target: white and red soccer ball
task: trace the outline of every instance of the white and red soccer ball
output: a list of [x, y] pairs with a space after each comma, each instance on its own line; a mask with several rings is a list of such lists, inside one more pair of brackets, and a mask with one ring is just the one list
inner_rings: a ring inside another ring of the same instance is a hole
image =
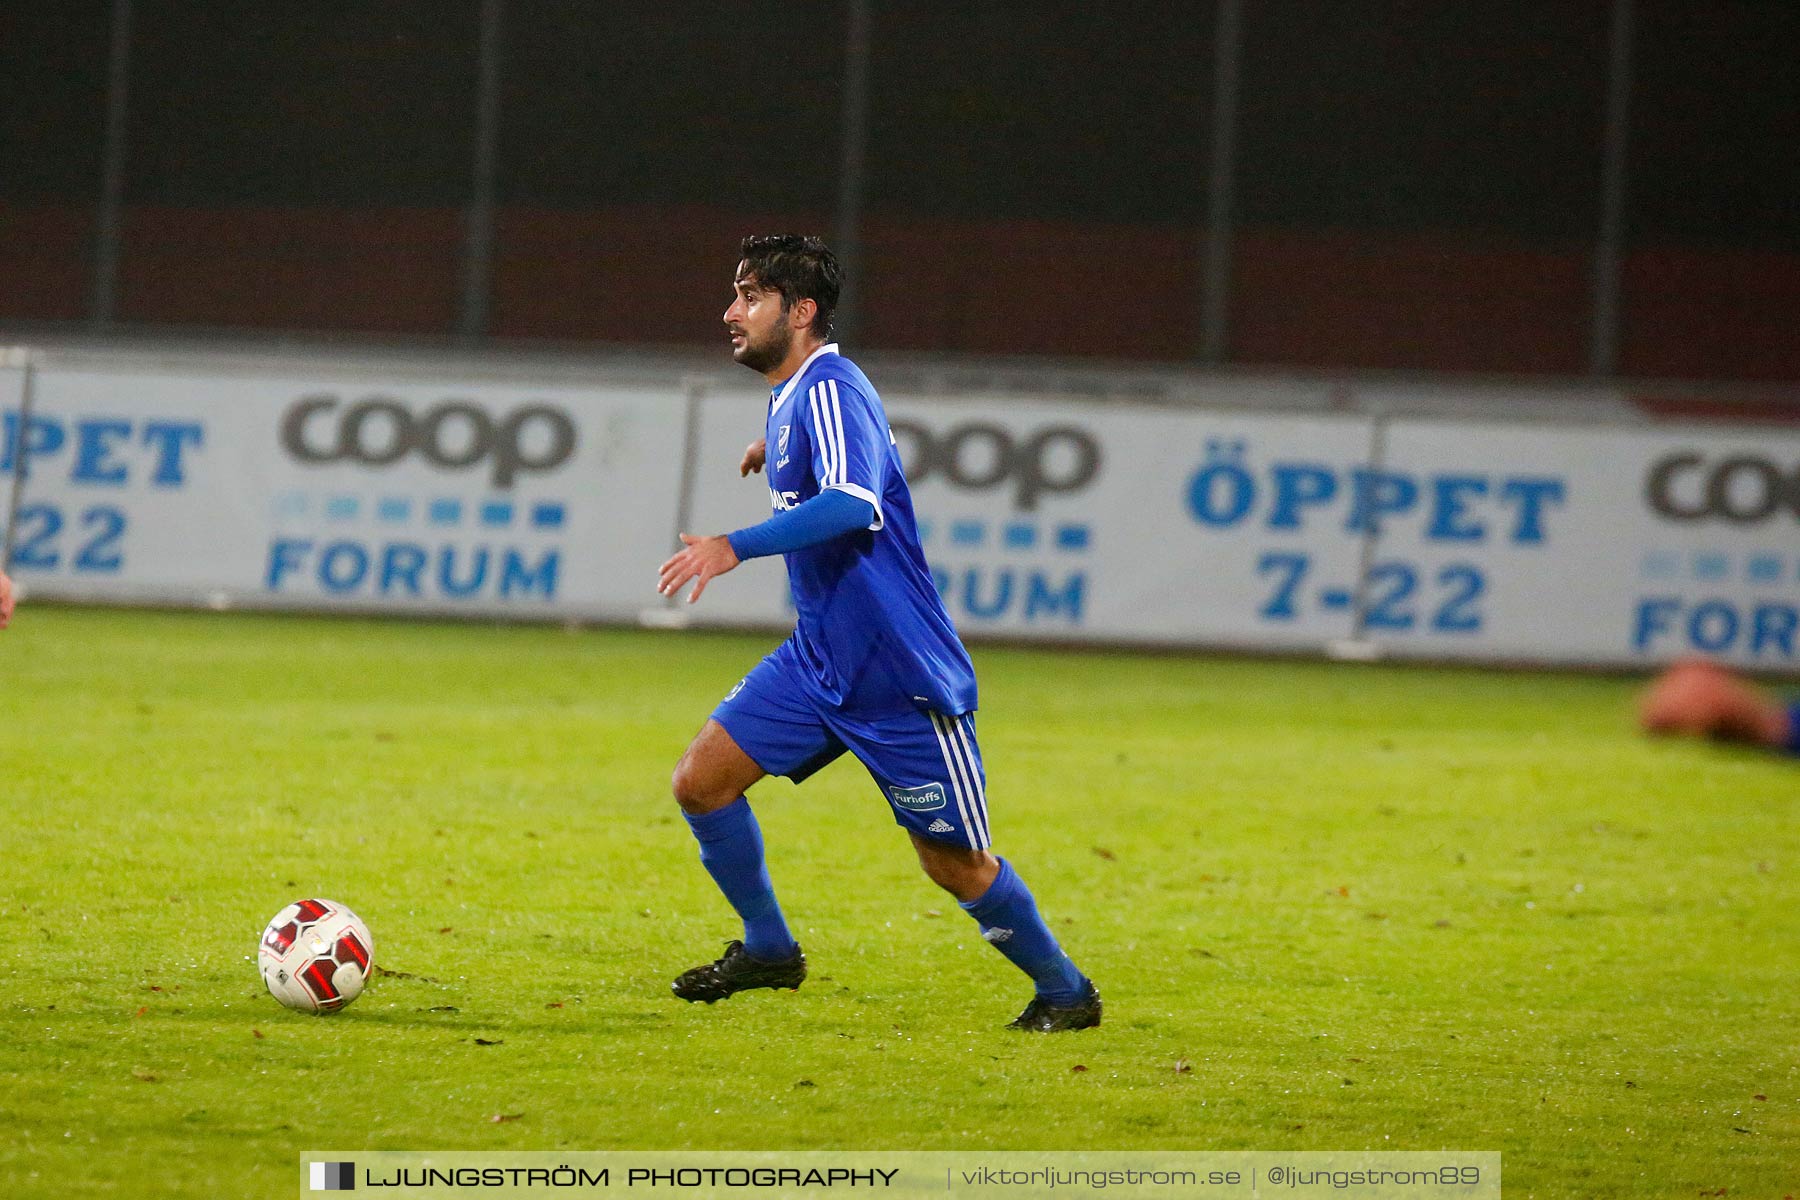
[[285, 1007], [318, 1013], [337, 1011], [352, 1002], [362, 991], [373, 968], [373, 940], [367, 925], [347, 907], [329, 899], [302, 899], [286, 906], [270, 921], [261, 938], [258, 955], [262, 976], [272, 996]]

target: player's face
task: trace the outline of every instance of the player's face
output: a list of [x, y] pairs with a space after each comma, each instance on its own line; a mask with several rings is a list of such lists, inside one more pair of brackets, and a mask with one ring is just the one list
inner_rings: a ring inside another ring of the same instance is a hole
[[741, 263], [734, 281], [734, 300], [725, 312], [723, 318], [731, 338], [734, 361], [760, 372], [767, 372], [785, 360], [792, 345], [793, 331], [782, 305], [780, 292], [762, 286], [753, 274], [746, 274]]

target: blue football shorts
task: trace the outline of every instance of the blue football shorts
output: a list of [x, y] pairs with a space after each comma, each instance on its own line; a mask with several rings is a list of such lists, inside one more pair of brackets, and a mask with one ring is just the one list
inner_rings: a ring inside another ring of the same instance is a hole
[[888, 709], [844, 711], [816, 703], [791, 643], [784, 643], [732, 689], [711, 715], [767, 774], [788, 777], [798, 783], [849, 751], [865, 766], [889, 804], [898, 825], [929, 840], [982, 850], [990, 845], [985, 797], [985, 776], [972, 713], [948, 715], [917, 708], [905, 700]]

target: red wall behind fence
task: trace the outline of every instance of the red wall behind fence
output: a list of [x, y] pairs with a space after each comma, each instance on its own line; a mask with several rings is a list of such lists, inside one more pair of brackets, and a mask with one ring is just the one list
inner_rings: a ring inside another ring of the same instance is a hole
[[[1231, 359], [1249, 364], [1572, 375], [1586, 370], [1591, 258], [1586, 246], [1548, 246], [1462, 234], [1348, 233], [1250, 227], [1234, 245], [1230, 324]], [[1193, 230], [1159, 226], [933, 221], [872, 215], [864, 224], [860, 341], [884, 348], [976, 354], [1081, 356], [1158, 361], [1191, 359], [1199, 345], [1201, 239]], [[139, 324], [437, 336], [456, 328], [464, 215], [457, 209], [136, 208], [125, 214], [118, 319]], [[830, 230], [823, 214], [632, 208], [592, 212], [518, 207], [498, 212], [490, 328], [498, 337], [698, 344], [716, 342], [738, 235], [752, 229]], [[1638, 247], [1624, 261], [1620, 374], [1636, 377], [1800, 381], [1800, 344], [1791, 315], [1800, 309], [1800, 255], [1673, 247]], [[89, 298], [94, 217], [91, 207], [0, 208], [0, 320], [80, 321]]]

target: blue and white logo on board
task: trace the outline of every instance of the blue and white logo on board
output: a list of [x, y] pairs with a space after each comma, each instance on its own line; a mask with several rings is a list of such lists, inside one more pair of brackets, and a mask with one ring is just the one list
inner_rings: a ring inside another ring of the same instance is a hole
[[899, 808], [913, 812], [924, 812], [942, 809], [947, 805], [946, 789], [939, 782], [908, 788], [892, 786], [887, 790], [893, 802]]
[[917, 528], [937, 589], [959, 625], [1055, 630], [1080, 628], [1085, 624], [1095, 512], [1090, 489], [1100, 474], [1104, 455], [1101, 437], [1079, 422], [1050, 418], [968, 419], [960, 415], [931, 420], [901, 417], [890, 420], [890, 437], [898, 449], [921, 515]]
[[273, 530], [263, 577], [269, 593], [306, 593], [353, 600], [552, 604], [560, 597], [563, 554], [572, 504], [566, 470], [581, 440], [575, 418], [559, 404], [368, 396], [350, 403], [335, 393], [304, 394], [284, 409], [277, 436], [287, 459], [318, 482], [280, 490], [272, 499]]

